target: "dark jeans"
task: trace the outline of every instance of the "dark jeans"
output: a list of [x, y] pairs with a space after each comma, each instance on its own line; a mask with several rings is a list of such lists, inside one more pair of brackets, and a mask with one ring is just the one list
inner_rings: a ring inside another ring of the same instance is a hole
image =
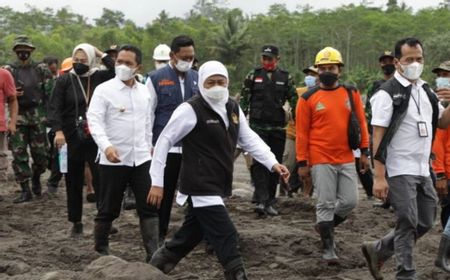
[[[259, 203], [269, 204], [273, 204], [275, 201], [276, 188], [279, 181], [279, 175], [269, 170], [263, 165], [255, 160], [251, 168], [251, 176], [255, 186], [255, 200]], [[261, 138], [271, 149], [275, 156], [278, 162], [282, 162], [283, 155], [286, 137], [286, 132], [281, 130], [267, 131], [261, 131], [257, 130], [259, 131], [255, 131]]]
[[86, 162], [88, 163], [93, 179], [93, 187], [96, 194], [99, 187], [99, 178], [98, 165], [95, 161], [97, 154], [97, 146], [90, 144], [80, 146], [80, 150], [79, 153], [84, 154], [85, 160], [78, 158], [75, 160], [68, 158], [68, 172], [65, 176], [67, 197], [68, 217], [70, 222], [81, 222], [82, 217], [83, 201], [84, 171]]
[[360, 181], [366, 193], [367, 197], [373, 197], [373, 175], [370, 169], [365, 173], [364, 174], [360, 172], [359, 161], [360, 163], [360, 158], [355, 158], [355, 164], [357, 173]]
[[192, 203], [189, 199], [188, 211], [185, 217], [184, 223], [171, 240], [165, 243], [166, 248], [181, 258], [185, 256], [191, 251], [205, 238], [212, 246], [222, 266], [226, 266], [230, 262], [241, 258], [238, 249], [238, 235], [233, 223], [229, 217], [227, 209], [221, 205], [195, 208], [192, 207]]
[[122, 201], [125, 189], [129, 184], [135, 195], [137, 212], [141, 220], [150, 217], [157, 217], [157, 212], [156, 207], [147, 204], [147, 196], [151, 186], [151, 181], [149, 172], [150, 166], [150, 160], [138, 166], [121, 166], [99, 165], [100, 180], [101, 182], [98, 192], [96, 190], [98, 205], [98, 213], [95, 219], [96, 222], [106, 223], [110, 223], [120, 215]]
[[159, 211], [160, 237], [165, 238], [167, 234], [170, 221], [172, 207], [173, 205], [174, 195], [177, 188], [179, 174], [181, 166], [182, 154], [172, 153], [168, 153], [167, 157], [166, 166], [164, 172], [164, 194]]

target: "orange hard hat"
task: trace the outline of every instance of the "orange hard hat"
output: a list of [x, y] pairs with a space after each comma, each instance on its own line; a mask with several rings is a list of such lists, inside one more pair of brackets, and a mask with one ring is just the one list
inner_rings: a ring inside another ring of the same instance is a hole
[[61, 70], [62, 72], [66, 72], [72, 69], [73, 65], [73, 62], [72, 57], [67, 57], [69, 58], [64, 59], [61, 65]]

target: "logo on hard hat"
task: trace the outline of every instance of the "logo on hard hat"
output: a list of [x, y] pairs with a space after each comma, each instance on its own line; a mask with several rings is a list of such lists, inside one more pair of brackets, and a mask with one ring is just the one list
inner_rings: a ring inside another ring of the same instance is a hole
[[272, 49], [271, 48], [268, 48], [264, 49], [264, 52], [272, 52]]
[[331, 55], [332, 54], [328, 51], [325, 51], [323, 54], [323, 58], [325, 59], [329, 59]]

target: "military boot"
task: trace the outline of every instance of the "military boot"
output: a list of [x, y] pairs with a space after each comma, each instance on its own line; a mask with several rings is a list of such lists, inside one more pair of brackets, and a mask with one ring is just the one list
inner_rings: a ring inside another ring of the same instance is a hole
[[109, 232], [111, 227], [111, 223], [105, 222], [95, 222], [94, 233], [95, 247], [94, 247], [97, 252], [102, 255], [109, 255]]
[[40, 180], [40, 174], [33, 172], [32, 181], [32, 192], [37, 196], [41, 196], [42, 190], [42, 188]]
[[335, 252], [334, 237], [334, 221], [330, 221], [326, 222], [322, 222], [318, 223], [319, 227], [318, 226], [323, 246], [323, 252], [322, 259], [323, 259], [329, 263], [330, 265], [339, 263], [338, 262], [338, 258]]
[[29, 184], [29, 180], [27, 180], [25, 181], [20, 183], [21, 187], [21, 189], [20, 196], [13, 200], [13, 203], [17, 204], [29, 201], [32, 199], [32, 196]]
[[438, 254], [436, 259], [435, 261], [435, 265], [440, 268], [447, 272], [450, 272], [450, 266], [448, 261], [448, 257], [450, 254], [450, 239], [444, 235], [442, 235], [439, 246]]
[[154, 217], [150, 218], [140, 219], [140, 229], [145, 249], [147, 254], [146, 259], [147, 264], [150, 260], [152, 256], [156, 251], [158, 249], [159, 233], [159, 218], [157, 217]]

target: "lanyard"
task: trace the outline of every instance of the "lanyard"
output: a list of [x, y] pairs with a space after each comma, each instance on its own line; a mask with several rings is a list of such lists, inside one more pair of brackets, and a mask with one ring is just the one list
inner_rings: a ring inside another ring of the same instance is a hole
[[411, 91], [411, 96], [418, 110], [418, 114], [421, 115], [420, 108], [420, 95], [419, 91], [417, 91], [418, 99], [418, 100], [415, 99], [413, 94]]
[[79, 84], [84, 97], [86, 102], [86, 107], [88, 107], [90, 99], [90, 76], [88, 76], [87, 87], [87, 94], [85, 89], [86, 88], [84, 88], [79, 76], [77, 75], [76, 77]]

